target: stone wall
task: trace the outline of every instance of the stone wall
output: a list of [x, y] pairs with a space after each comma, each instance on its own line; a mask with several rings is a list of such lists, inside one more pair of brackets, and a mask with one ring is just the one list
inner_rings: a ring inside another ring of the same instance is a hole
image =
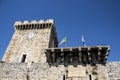
[[109, 80], [120, 80], [120, 61], [118, 62], [108, 62], [106, 66], [108, 75], [109, 76]]
[[[39, 62], [45, 62], [46, 60], [46, 58], [44, 53], [44, 49], [48, 48], [49, 44], [50, 35], [51, 33], [51, 29], [43, 29], [39, 30], [31, 30], [15, 31], [13, 36], [5, 53], [3, 57], [2, 61], [6, 62], [19, 63], [23, 60], [22, 59], [23, 55], [27, 55], [26, 56], [25, 62], [32, 62], [30, 61]], [[31, 34], [34, 33], [34, 37], [33, 38], [29, 38], [29, 34]]]
[[105, 67], [100, 65], [97, 65], [97, 67], [93, 67], [89, 65], [85, 66], [80, 65], [76, 67], [72, 66], [73, 65], [66, 67], [65, 67], [62, 65], [54, 66], [50, 66], [46, 63], [0, 63], [0, 80], [90, 80], [90, 76], [91, 74], [91, 79], [94, 80], [106, 80], [106, 75], [104, 75], [105, 73]]
[[[76, 67], [72, 66], [73, 65], [66, 67], [65, 67], [62, 65], [54, 66], [50, 66], [46, 63], [0, 63], [0, 80], [64, 80], [65, 77], [66, 79], [67, 80], [90, 80], [90, 74], [91, 76], [91, 80], [120, 80], [120, 67], [119, 69], [120, 65], [120, 62], [108, 62], [106, 66], [106, 67], [101, 65], [97, 65], [97, 67], [89, 66], [91, 65], [84, 66], [80, 65]], [[108, 74], [107, 75], [106, 73], [106, 69], [107, 71]], [[108, 78], [107, 76], [108, 75]]]
[[63, 66], [59, 66], [57, 67], [53, 66], [49, 67], [50, 66], [46, 63], [27, 63], [29, 64], [25, 63], [0, 63], [0, 80], [63, 80], [64, 68]]
[[0, 63], [0, 80], [27, 80], [27, 73], [26, 75], [27, 71], [27, 64], [23, 63], [25, 64], [19, 63]]
[[29, 62], [33, 62], [37, 63], [38, 62], [45, 63], [46, 61], [45, 49], [49, 48], [50, 47], [57, 47], [58, 43], [56, 30], [54, 25], [54, 21], [50, 19], [49, 20], [43, 21], [44, 20], [37, 21], [33, 21], [29, 22], [27, 21], [21, 22], [17, 21], [14, 26], [15, 27], [15, 31], [11, 39], [9, 44], [3, 57], [2, 60], [3, 61], [7, 63], [19, 63], [24, 62], [28, 63]]

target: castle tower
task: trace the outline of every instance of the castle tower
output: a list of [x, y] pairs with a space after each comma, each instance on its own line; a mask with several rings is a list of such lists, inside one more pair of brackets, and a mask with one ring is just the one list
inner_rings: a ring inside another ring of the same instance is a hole
[[4, 55], [2, 61], [7, 62], [13, 63], [30, 62], [42, 62], [42, 63], [46, 62], [45, 52], [44, 54], [44, 52], [46, 48], [55, 47], [57, 47], [58, 43], [57, 39], [57, 35], [55, 30], [54, 21], [51, 19], [49, 19], [45, 21], [44, 20], [36, 21], [37, 20], [30, 21], [32, 22], [26, 21], [22, 22], [18, 21], [15, 22], [14, 27], [15, 31], [12, 38]]
[[14, 24], [14, 27], [15, 31], [6, 51], [0, 64], [0, 80], [109, 80], [106, 67], [106, 62], [109, 54], [110, 48], [110, 46], [88, 46], [68, 47], [58, 47], [58, 44], [57, 35], [55, 30], [54, 21], [51, 19], [45, 21], [41, 20], [39, 21], [35, 21], [35, 20], [30, 22], [26, 21], [22, 22], [18, 21]]

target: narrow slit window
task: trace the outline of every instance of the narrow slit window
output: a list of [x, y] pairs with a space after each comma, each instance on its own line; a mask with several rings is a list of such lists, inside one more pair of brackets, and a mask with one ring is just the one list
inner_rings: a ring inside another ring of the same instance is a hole
[[26, 54], [23, 54], [21, 62], [24, 63], [26, 58]]
[[92, 80], [92, 78], [90, 74], [89, 76], [89, 80]]
[[65, 75], [63, 75], [63, 80], [65, 80]]

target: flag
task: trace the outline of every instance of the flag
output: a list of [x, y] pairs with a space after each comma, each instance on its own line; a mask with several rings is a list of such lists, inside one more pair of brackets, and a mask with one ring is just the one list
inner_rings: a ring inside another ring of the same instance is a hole
[[83, 34], [82, 36], [82, 40], [81, 40], [83, 44], [83, 46], [86, 46], [85, 40]]
[[66, 40], [66, 35], [59, 44], [59, 46], [63, 44], [64, 43], [66, 43], [67, 39]]

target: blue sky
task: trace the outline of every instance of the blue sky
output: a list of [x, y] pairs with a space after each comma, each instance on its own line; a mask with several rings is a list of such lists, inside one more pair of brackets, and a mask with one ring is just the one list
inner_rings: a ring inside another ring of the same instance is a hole
[[81, 36], [84, 35], [86, 42], [87, 45], [89, 46], [106, 45], [110, 45], [111, 49], [108, 61], [116, 61], [120, 60], [120, 51], [119, 53], [120, 47], [119, 48], [120, 42], [120, 0], [0, 0], [0, 59], [1, 59], [5, 51], [14, 32], [14, 28], [13, 26], [15, 21], [34, 20], [38, 20], [43, 19], [45, 20], [51, 18], [55, 20], [55, 24], [59, 41], [61, 41], [64, 36], [68, 37], [67, 38], [67, 47], [72, 46], [80, 46], [82, 45], [81, 40]]

